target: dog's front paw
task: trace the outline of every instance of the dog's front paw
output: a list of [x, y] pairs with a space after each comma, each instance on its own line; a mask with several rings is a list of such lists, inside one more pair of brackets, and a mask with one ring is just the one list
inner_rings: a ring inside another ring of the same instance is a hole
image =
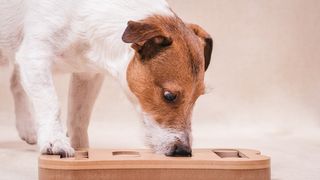
[[74, 156], [74, 150], [71, 146], [69, 142], [67, 137], [62, 137], [60, 138], [53, 138], [47, 141], [43, 141], [40, 145], [39, 143], [41, 153], [44, 154], [55, 155], [59, 155], [62, 157], [70, 157]]

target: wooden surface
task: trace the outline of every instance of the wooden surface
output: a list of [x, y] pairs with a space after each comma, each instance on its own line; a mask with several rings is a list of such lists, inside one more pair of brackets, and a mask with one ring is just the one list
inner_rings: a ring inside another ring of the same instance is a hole
[[115, 180], [126, 179], [140, 179], [145, 180], [154, 179], [159, 180], [166, 179], [183, 180], [187, 179], [220, 180], [270, 180], [270, 161], [269, 157], [261, 155], [259, 151], [242, 149], [237, 150], [231, 149], [193, 149], [193, 157], [167, 157], [163, 155], [155, 154], [148, 150], [114, 150], [91, 149], [87, 150], [77, 151], [75, 157], [71, 158], [61, 158], [58, 156], [42, 155], [39, 159], [39, 180], [54, 180], [63, 179], [70, 180], [75, 179], [79, 180], [92, 179], [104, 180], [105, 179]]

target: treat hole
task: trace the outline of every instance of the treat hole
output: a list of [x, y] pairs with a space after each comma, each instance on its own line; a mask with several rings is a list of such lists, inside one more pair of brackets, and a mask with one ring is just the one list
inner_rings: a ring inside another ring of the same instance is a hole
[[219, 156], [221, 158], [247, 158], [246, 156], [241, 153], [237, 150], [229, 149], [216, 149], [218, 150], [213, 150], [213, 152]]
[[85, 151], [76, 151], [75, 154], [75, 159], [77, 160], [84, 159], [88, 159], [89, 158], [89, 154], [88, 151], [84, 150]]
[[114, 156], [124, 156], [135, 157], [139, 157], [140, 155], [140, 153], [135, 151], [113, 151], [112, 154]]

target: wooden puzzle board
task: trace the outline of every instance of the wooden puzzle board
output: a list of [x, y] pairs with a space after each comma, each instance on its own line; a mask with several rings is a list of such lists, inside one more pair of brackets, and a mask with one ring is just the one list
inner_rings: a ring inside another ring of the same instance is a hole
[[233, 180], [231, 179], [244, 180], [270, 180], [270, 158], [266, 156], [261, 155], [259, 151], [244, 149], [194, 149], [191, 157], [167, 157], [163, 155], [155, 154], [149, 150], [139, 149], [126, 150], [104, 149], [90, 149], [86, 150], [77, 151], [75, 157], [69, 158], [60, 158], [60, 156], [45, 155], [41, 155], [39, 159], [39, 179], [53, 180], [60, 179], [81, 179], [110, 179], [114, 180], [123, 179], [154, 179], [158, 180], [165, 179], [183, 180], [188, 179]]

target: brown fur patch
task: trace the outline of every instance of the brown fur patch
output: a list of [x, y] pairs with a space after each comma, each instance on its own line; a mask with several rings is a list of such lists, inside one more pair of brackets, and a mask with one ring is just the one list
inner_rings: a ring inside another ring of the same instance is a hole
[[[185, 130], [190, 128], [190, 119], [193, 106], [197, 98], [204, 93], [204, 79], [205, 65], [204, 44], [202, 40], [196, 35], [192, 29], [187, 26], [177, 17], [152, 16], [140, 22], [145, 28], [134, 27], [130, 27], [140, 31], [126, 31], [124, 35], [127, 42], [131, 42], [135, 48], [136, 52], [127, 69], [127, 79], [129, 87], [133, 93], [137, 96], [143, 110], [161, 124], [166, 127], [174, 128], [178, 130]], [[169, 103], [165, 100], [163, 95], [166, 90], [171, 92], [177, 95], [177, 100], [173, 103]], [[163, 47], [156, 46], [157, 42], [154, 38], [162, 37], [166, 39], [170, 39], [172, 42]], [[150, 41], [154, 43], [148, 48], [155, 48], [156, 53], [151, 51], [141, 52], [141, 48]], [[147, 61], [142, 60], [147, 52], [154, 53]], [[143, 36], [143, 38], [131, 36]], [[147, 32], [147, 39], [144, 30]], [[152, 30], [149, 29], [151, 26]]]

